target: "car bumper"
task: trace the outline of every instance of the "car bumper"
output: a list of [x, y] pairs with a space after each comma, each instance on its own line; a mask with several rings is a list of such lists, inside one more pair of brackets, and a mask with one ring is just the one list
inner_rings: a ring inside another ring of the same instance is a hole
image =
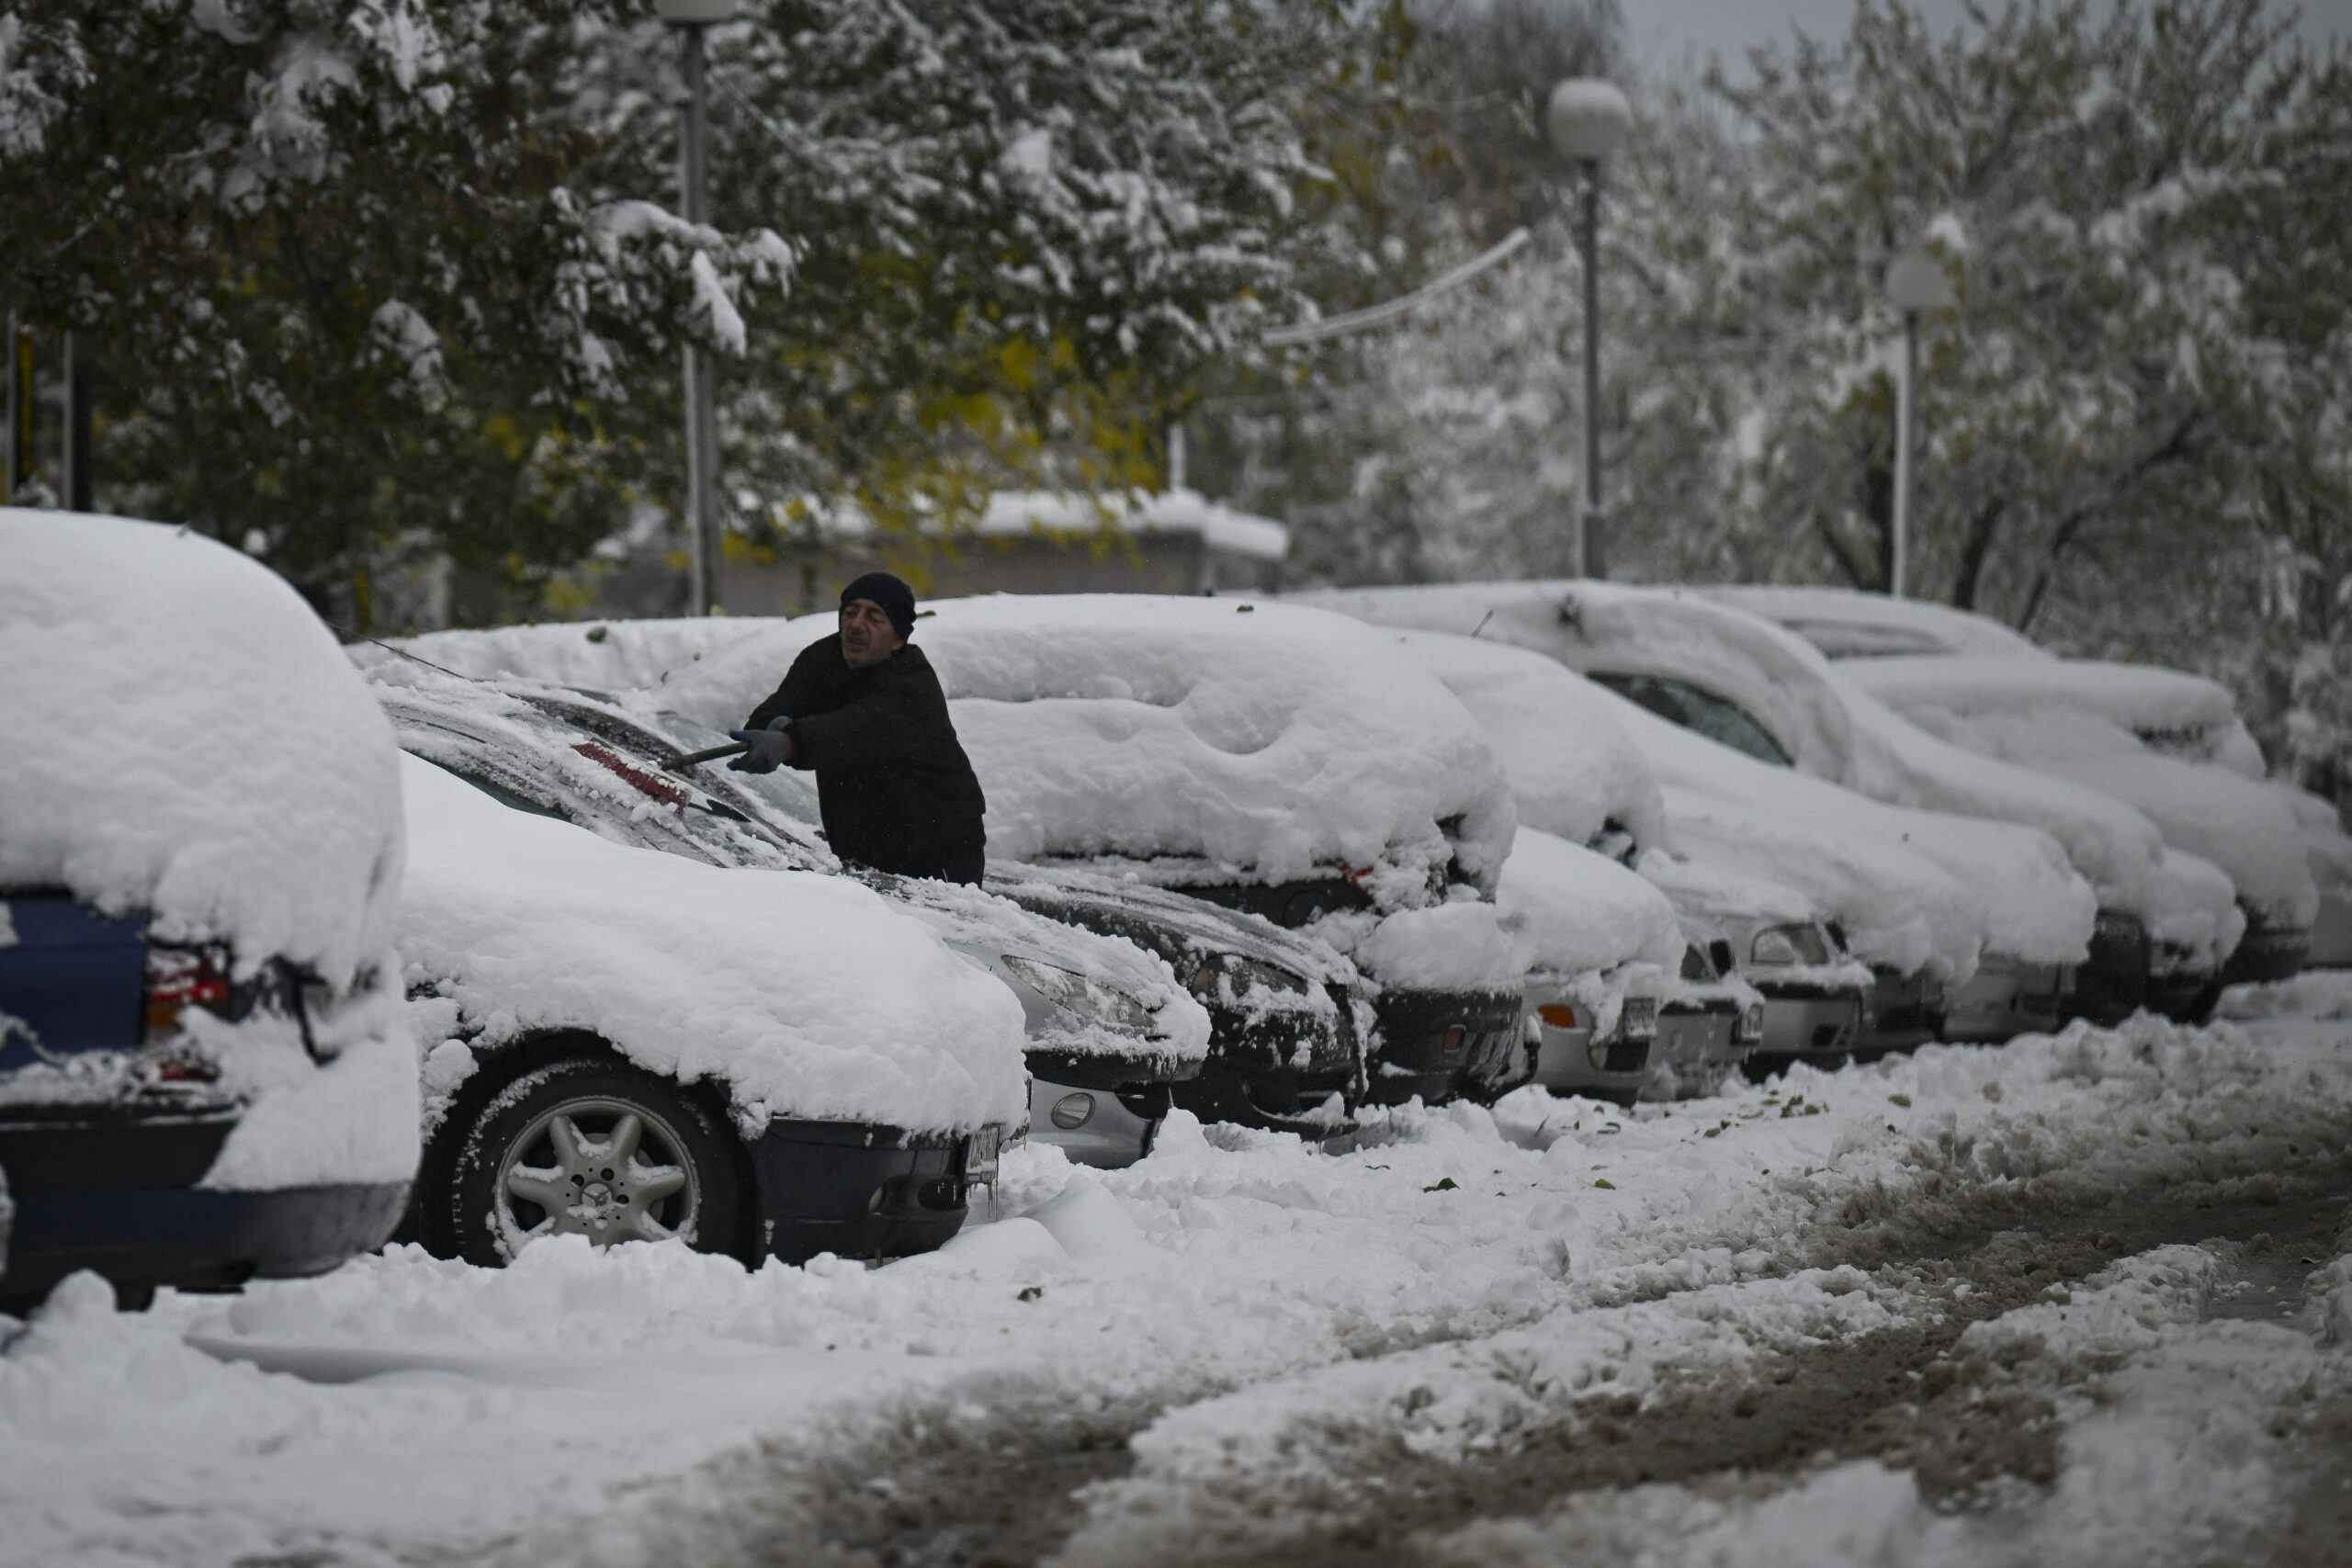
[[1169, 1087], [1158, 1085], [1125, 1092], [1052, 1081], [1032, 1076], [1030, 1100], [1030, 1141], [1059, 1147], [1072, 1163], [1101, 1168], [1122, 1168], [1145, 1157], [1171, 1100]]
[[1874, 985], [1853, 1048], [1857, 1059], [1875, 1059], [1892, 1052], [1909, 1050], [1939, 1039], [1946, 1020], [1947, 1007], [1943, 987], [1922, 969], [1905, 976], [1888, 969], [1874, 972]]
[[1985, 958], [1974, 976], [1951, 993], [1942, 1038], [1954, 1043], [1998, 1043], [2022, 1033], [2052, 1032], [2060, 1024], [2067, 976], [2058, 965], [2025, 964], [1998, 955]]
[[408, 1198], [409, 1181], [317, 1185], [225, 1192], [197, 1188], [238, 1120], [234, 1110], [175, 1113], [106, 1107], [13, 1108], [0, 1125], [0, 1168], [6, 1168], [17, 1209], [5, 1275], [0, 1275], [0, 1304], [15, 1309], [40, 1300], [59, 1279], [79, 1269], [96, 1269], [128, 1294], [165, 1285], [195, 1289], [231, 1287], [249, 1278], [318, 1273], [382, 1244], [397, 1226]]
[[1643, 1093], [1654, 1099], [1689, 1098], [1710, 1092], [1749, 1055], [1753, 1046], [1736, 1038], [1740, 1021], [1737, 1010], [1728, 1007], [1682, 1009], [1670, 1006], [1660, 1011]]
[[894, 1128], [838, 1122], [776, 1120], [747, 1146], [759, 1200], [759, 1251], [797, 1265], [823, 1252], [856, 1259], [904, 1256], [936, 1248], [957, 1234], [967, 1213], [967, 1140], [951, 1135], [914, 1134]]
[[1852, 1050], [1860, 1035], [1864, 1009], [1860, 994], [1783, 990], [1758, 985], [1764, 996], [1762, 1032], [1756, 1055], [1783, 1061], [1815, 1061], [1842, 1059]]
[[2305, 966], [2312, 947], [2312, 929], [2274, 923], [2248, 909], [2245, 933], [2223, 966], [2221, 978], [2223, 985], [2272, 982], [2290, 978]]
[[1367, 1098], [1375, 1104], [1401, 1104], [1418, 1095], [1426, 1104], [1440, 1104], [1473, 1086], [1482, 1094], [1498, 1093], [1528, 1080], [1521, 997], [1518, 992], [1454, 992], [1389, 987], [1377, 999], [1378, 1042], [1368, 1060]]

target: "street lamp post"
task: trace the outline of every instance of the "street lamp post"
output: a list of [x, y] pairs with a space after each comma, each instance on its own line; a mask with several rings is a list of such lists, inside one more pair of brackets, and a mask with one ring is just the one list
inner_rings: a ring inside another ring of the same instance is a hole
[[[689, 342], [683, 350], [688, 490], [687, 525], [689, 543], [688, 614], [706, 616], [713, 608], [713, 587], [718, 541], [715, 366], [711, 356]], [[707, 158], [707, 99], [705, 31], [710, 26], [733, 19], [738, 0], [657, 0], [659, 18], [679, 34], [681, 79], [684, 89], [680, 158], [682, 217], [692, 224], [709, 223]]]
[[1899, 600], [1905, 596], [1907, 567], [1915, 392], [1917, 372], [1919, 324], [1922, 312], [1949, 305], [1952, 297], [1949, 276], [1933, 255], [1917, 247], [1899, 255], [1887, 270], [1887, 295], [1904, 319], [1905, 346], [1898, 392], [1895, 470], [1889, 595]]
[[1622, 143], [1631, 128], [1631, 107], [1622, 92], [1604, 79], [1575, 78], [1560, 82], [1552, 92], [1547, 109], [1547, 130], [1556, 152], [1579, 166], [1582, 181], [1579, 240], [1583, 268], [1584, 430], [1584, 503], [1576, 520], [1572, 571], [1577, 577], [1606, 575], [1599, 425], [1600, 381], [1597, 254], [1600, 163]]

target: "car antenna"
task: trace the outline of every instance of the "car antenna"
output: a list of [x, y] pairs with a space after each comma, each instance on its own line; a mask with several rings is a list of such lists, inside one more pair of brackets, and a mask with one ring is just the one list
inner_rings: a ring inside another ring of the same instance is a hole
[[479, 678], [466, 676], [424, 659], [407, 650], [395, 647], [378, 638], [368, 637], [368, 641], [398, 656], [422, 664], [457, 679], [473, 681]]
[[1469, 635], [1473, 638], [1477, 637], [1496, 612], [1494, 608], [1490, 606]]

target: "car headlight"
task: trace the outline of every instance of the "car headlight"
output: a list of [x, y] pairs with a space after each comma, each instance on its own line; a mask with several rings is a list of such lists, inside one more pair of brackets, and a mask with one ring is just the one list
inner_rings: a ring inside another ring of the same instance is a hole
[[1790, 924], [1768, 928], [1758, 932], [1751, 942], [1750, 963], [1765, 966], [1827, 964], [1830, 960], [1826, 942], [1817, 928], [1804, 924]]
[[1055, 1127], [1064, 1131], [1074, 1131], [1091, 1118], [1095, 1105], [1094, 1096], [1084, 1091], [1074, 1091], [1058, 1098], [1050, 1109], [1049, 1118]]
[[1012, 953], [1001, 955], [1007, 968], [1051, 1002], [1094, 1022], [1136, 1033], [1148, 1033], [1154, 1021], [1150, 1011], [1136, 998], [1119, 988], [1068, 970]]
[[1242, 1005], [1252, 991], [1261, 987], [1279, 996], [1304, 996], [1310, 988], [1306, 979], [1277, 964], [1228, 953], [1216, 954], [1203, 962], [1187, 978], [1187, 989], [1204, 1005]]

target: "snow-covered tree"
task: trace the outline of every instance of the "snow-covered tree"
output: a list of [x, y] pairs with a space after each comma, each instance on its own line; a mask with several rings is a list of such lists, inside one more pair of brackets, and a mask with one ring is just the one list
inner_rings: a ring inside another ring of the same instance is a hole
[[791, 255], [774, 232], [693, 230], [643, 197], [661, 187], [594, 177], [614, 149], [576, 114], [582, 39], [638, 23], [635, 6], [526, 0], [211, 0], [127, 6], [62, 0], [0, 17], [0, 296], [33, 330], [71, 331], [98, 368], [102, 468], [117, 504], [195, 524], [257, 549], [345, 613], [366, 617], [365, 566], [390, 541], [415, 533], [477, 557], [578, 549], [610, 525], [566, 495], [575, 454], [601, 440], [596, 412], [625, 400], [629, 380], [687, 335], [723, 350], [737, 298], [783, 284]]

